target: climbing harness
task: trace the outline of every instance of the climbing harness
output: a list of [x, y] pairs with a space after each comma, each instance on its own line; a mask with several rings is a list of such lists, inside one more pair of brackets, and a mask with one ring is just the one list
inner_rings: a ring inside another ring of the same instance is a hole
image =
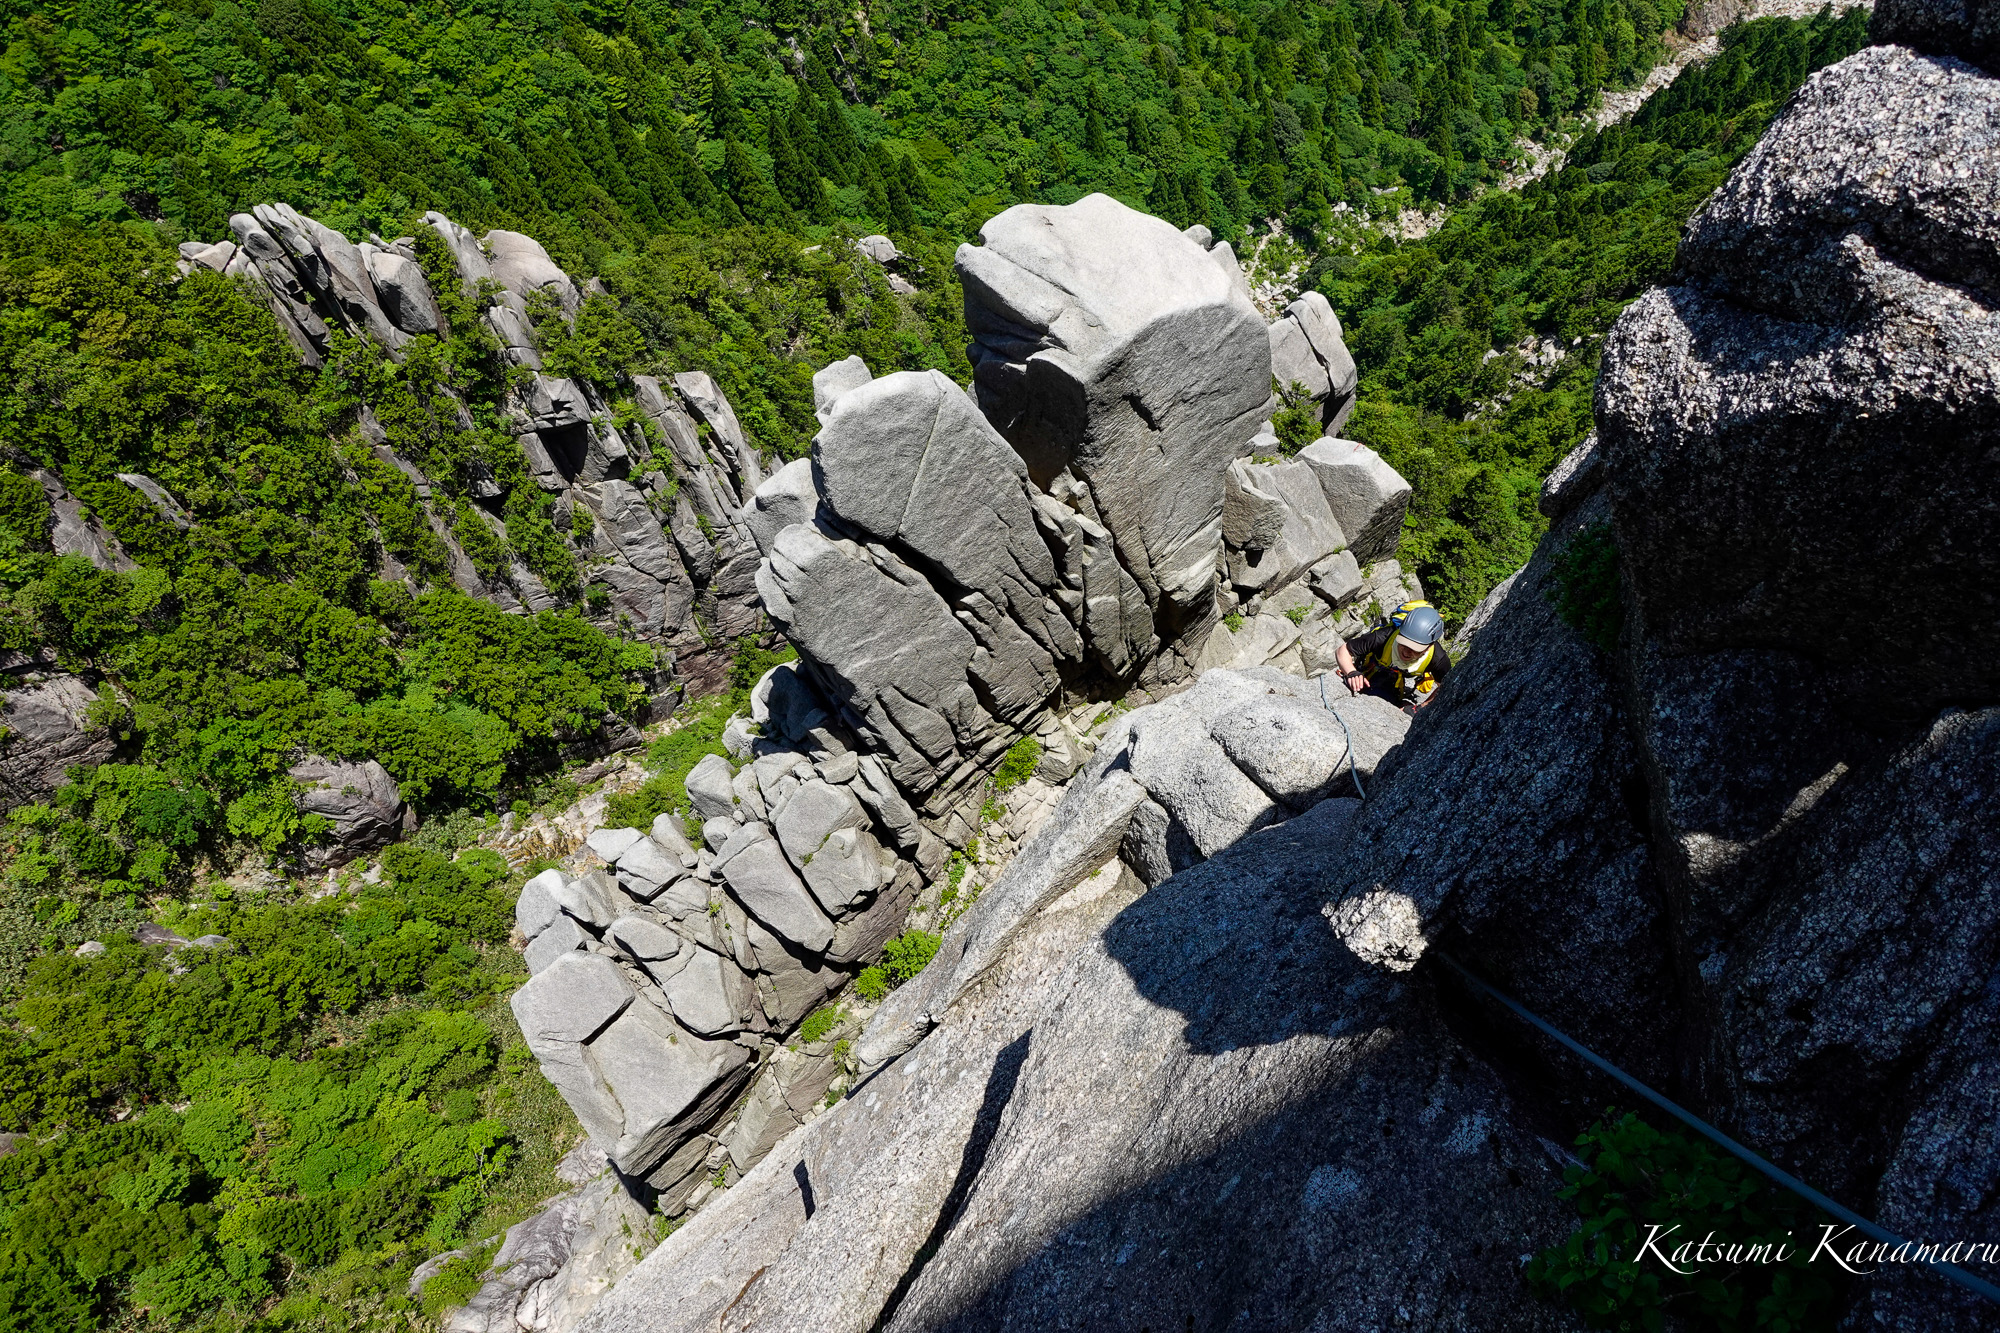
[[[1326, 675], [1323, 671], [1318, 678], [1323, 707], [1332, 714], [1340, 725], [1346, 738], [1346, 756], [1352, 781], [1361, 800], [1365, 802], [1366, 798], [1355, 762], [1354, 746], [1349, 726], [1339, 712], [1333, 708], [1326, 691]], [[1335, 768], [1336, 774], [1339, 766], [1337, 761]]]
[[[1480, 979], [1450, 956], [1435, 950], [1437, 957], [1475, 989], [1493, 999], [1574, 1054], [1693, 1129], [1761, 1174], [1875, 1241], [1896, 1249], [1911, 1247], [1911, 1243], [1845, 1207], [1781, 1169], [1569, 1037], [1507, 995]], [[1931, 1259], [1927, 1265], [1956, 1283], [1996, 1303], [2000, 1303], [2000, 1288], [1954, 1265]]]

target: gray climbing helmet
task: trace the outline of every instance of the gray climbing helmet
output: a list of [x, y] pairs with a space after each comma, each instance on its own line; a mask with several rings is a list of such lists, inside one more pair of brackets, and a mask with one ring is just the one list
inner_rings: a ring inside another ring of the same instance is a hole
[[1440, 615], [1428, 602], [1414, 601], [1403, 604], [1391, 615], [1390, 620], [1396, 634], [1413, 642], [1427, 646], [1435, 644], [1442, 635], [1443, 625]]

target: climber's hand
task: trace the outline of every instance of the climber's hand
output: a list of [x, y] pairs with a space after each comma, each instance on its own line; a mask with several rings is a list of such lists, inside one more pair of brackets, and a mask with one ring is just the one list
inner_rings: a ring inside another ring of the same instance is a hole
[[1343, 677], [1344, 682], [1349, 689], [1351, 694], [1359, 695], [1368, 687], [1368, 677], [1363, 673], [1356, 671]]

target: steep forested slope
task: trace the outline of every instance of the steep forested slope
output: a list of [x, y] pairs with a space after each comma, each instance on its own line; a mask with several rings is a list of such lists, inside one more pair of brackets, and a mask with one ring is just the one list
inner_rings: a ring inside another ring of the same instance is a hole
[[693, 218], [785, 225], [862, 218], [879, 227], [970, 229], [1004, 204], [1031, 197], [1063, 202], [1093, 188], [1152, 195], [1166, 212], [1224, 228], [1261, 212], [1313, 210], [1403, 178], [1427, 196], [1446, 199], [1487, 178], [1514, 136], [1548, 124], [1645, 67], [1679, 0], [1504, 0], [1484, 6], [1117, 3], [877, 4], [850, 11], [807, 5], [332, 4], [309, 0], [47, 8], [9, 4], [6, 210], [14, 219], [168, 218], [190, 235], [218, 235], [227, 212], [279, 197], [347, 229], [400, 227], [411, 208], [439, 207], [473, 226], [516, 225], [537, 233], [564, 263], [585, 269]]

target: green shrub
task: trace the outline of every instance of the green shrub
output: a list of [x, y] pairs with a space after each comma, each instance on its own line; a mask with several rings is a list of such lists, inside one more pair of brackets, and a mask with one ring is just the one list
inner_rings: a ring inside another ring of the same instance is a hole
[[828, 1004], [821, 1007], [806, 1017], [797, 1032], [798, 1040], [803, 1044], [812, 1044], [822, 1041], [844, 1021], [847, 1016], [844, 1010], [837, 1005]]
[[[1609, 1113], [1576, 1140], [1585, 1164], [1567, 1169], [1562, 1196], [1576, 1204], [1582, 1223], [1568, 1239], [1538, 1254], [1525, 1271], [1530, 1283], [1546, 1296], [1567, 1302], [1597, 1328], [1653, 1331], [1670, 1312], [1703, 1328], [1794, 1333], [1831, 1326], [1832, 1286], [1808, 1259], [1823, 1216], [1792, 1194], [1764, 1181], [1736, 1160], [1676, 1131], [1658, 1131], [1634, 1115]], [[1672, 1256], [1681, 1242], [1696, 1243], [1710, 1235], [1725, 1243], [1789, 1249], [1786, 1262], [1676, 1265], [1701, 1271], [1681, 1276], [1640, 1246], [1650, 1238], [1656, 1252]]]
[[484, 1260], [481, 1253], [456, 1256], [426, 1281], [421, 1291], [421, 1307], [424, 1313], [434, 1319], [447, 1310], [464, 1305], [483, 1285]]
[[1023, 736], [1011, 746], [995, 774], [994, 783], [997, 790], [1003, 793], [1018, 786], [1034, 774], [1042, 759], [1044, 751], [1040, 742], [1034, 736]]
[[720, 737], [737, 707], [731, 695], [717, 695], [683, 707], [683, 725], [648, 744], [645, 762], [652, 775], [637, 790], [612, 796], [607, 804], [606, 823], [612, 827], [650, 828], [653, 819], [663, 813], [685, 813], [691, 808], [684, 784], [687, 776], [707, 755], [727, 755]]
[[912, 928], [885, 943], [883, 963], [863, 969], [855, 981], [856, 992], [865, 1000], [877, 1004], [892, 991], [920, 972], [935, 956], [941, 944], [941, 935]]
[[1286, 457], [1291, 457], [1320, 438], [1322, 425], [1318, 403], [1308, 396], [1305, 386], [1295, 383], [1279, 388], [1278, 393], [1283, 407], [1274, 416], [1271, 423], [1277, 436], [1280, 452]]
[[1623, 617], [1622, 593], [1615, 541], [1609, 523], [1599, 523], [1580, 532], [1553, 560], [1554, 583], [1548, 592], [1563, 620], [1594, 646], [1605, 652], [1614, 652]]

